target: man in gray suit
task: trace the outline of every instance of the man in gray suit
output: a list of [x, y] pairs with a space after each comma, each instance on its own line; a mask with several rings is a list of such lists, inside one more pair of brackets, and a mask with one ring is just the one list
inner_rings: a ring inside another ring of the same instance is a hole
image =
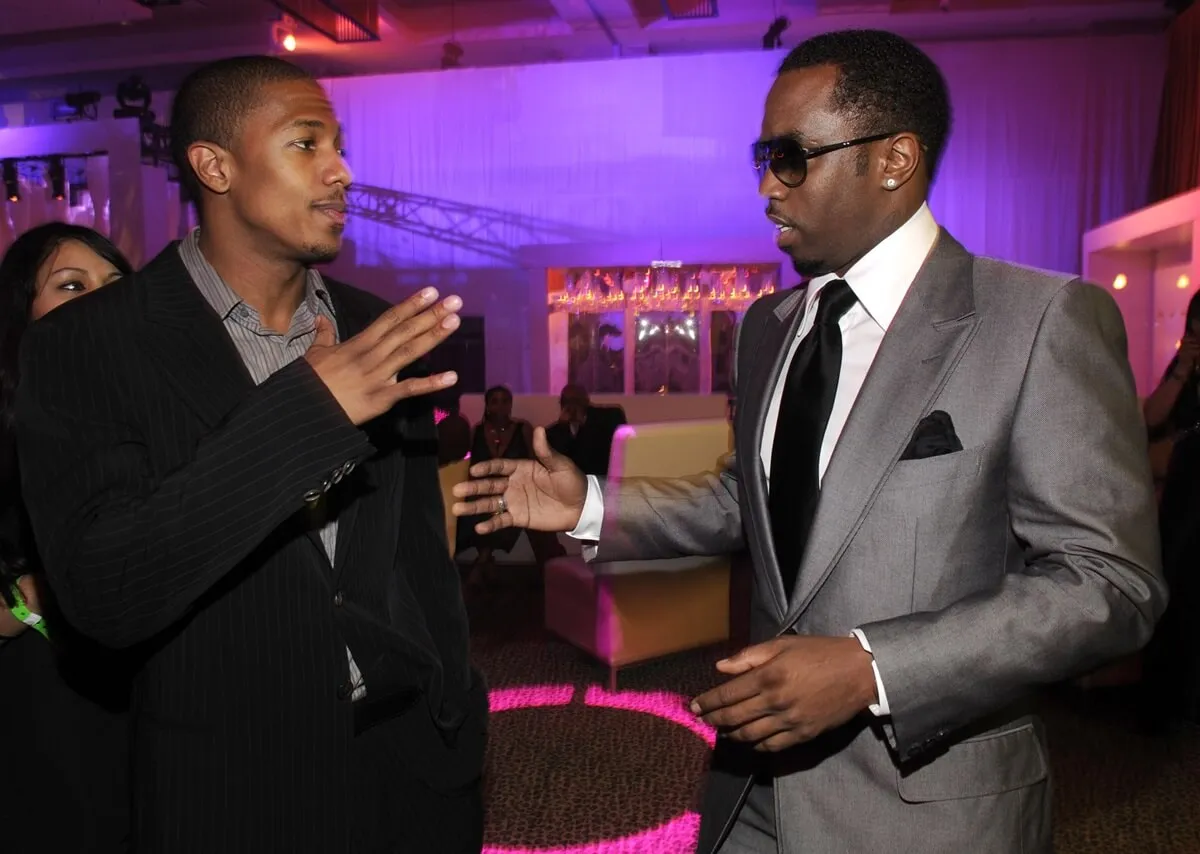
[[1040, 723], [1026, 708], [1032, 688], [1069, 677], [1144, 645], [1164, 604], [1146, 439], [1128, 366], [1122, 317], [1108, 294], [1071, 276], [1044, 273], [970, 254], [935, 223], [925, 201], [951, 123], [947, 91], [939, 70], [918, 48], [888, 32], [854, 31], [819, 35], [791, 51], [770, 91], [754, 159], [778, 241], [809, 285], [758, 300], [743, 319], [736, 362], [736, 454], [726, 470], [685, 479], [587, 480], [535, 434], [536, 461], [492, 461], [473, 468], [483, 479], [458, 486], [456, 514], [494, 513], [480, 531], [512, 525], [569, 532], [594, 543], [601, 561], [726, 553], [749, 545], [755, 569], [751, 646], [716, 666], [729, 680], [695, 699], [692, 710], [720, 729], [702, 821], [700, 851], [726, 854], [884, 852], [1005, 854], [1051, 850], [1047, 748]]

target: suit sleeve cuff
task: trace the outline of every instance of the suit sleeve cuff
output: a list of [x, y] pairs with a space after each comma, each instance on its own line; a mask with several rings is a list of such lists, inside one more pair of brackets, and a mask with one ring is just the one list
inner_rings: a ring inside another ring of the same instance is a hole
[[[872, 669], [876, 685], [878, 703], [869, 705], [868, 709], [876, 717], [890, 716], [890, 710], [884, 685], [876, 662], [872, 656]], [[861, 629], [855, 628], [852, 633], [866, 652], [873, 654], [870, 644]]]
[[602, 494], [597, 475], [587, 475], [587, 492], [583, 509], [577, 525], [568, 535], [575, 539], [584, 541], [583, 554], [585, 561], [592, 561], [598, 549], [595, 544], [599, 540], [604, 518], [604, 508]]

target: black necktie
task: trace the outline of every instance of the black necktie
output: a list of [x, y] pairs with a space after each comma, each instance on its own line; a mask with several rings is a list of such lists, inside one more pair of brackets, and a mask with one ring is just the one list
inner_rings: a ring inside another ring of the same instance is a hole
[[819, 463], [821, 448], [835, 396], [842, 359], [842, 344], [839, 320], [858, 300], [845, 280], [833, 280], [824, 286], [819, 294], [814, 325], [798, 347], [787, 371], [772, 448], [768, 501], [775, 548], [786, 594], [790, 596], [794, 587], [820, 492]]

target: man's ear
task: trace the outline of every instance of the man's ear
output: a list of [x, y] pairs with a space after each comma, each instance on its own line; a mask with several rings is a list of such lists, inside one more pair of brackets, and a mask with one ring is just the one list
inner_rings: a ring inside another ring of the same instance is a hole
[[232, 182], [234, 163], [229, 151], [214, 143], [201, 141], [192, 144], [187, 151], [187, 159], [199, 182], [207, 189], [215, 194], [222, 195], [228, 192]]

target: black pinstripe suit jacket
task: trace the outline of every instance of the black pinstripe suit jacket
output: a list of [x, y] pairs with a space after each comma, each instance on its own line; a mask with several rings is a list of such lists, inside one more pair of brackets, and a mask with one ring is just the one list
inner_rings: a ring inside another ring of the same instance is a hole
[[[455, 788], [480, 774], [486, 725], [487, 695], [468, 663], [468, 634], [457, 574], [448, 557], [436, 469], [436, 432], [427, 400], [407, 401], [361, 428], [354, 426], [303, 358], [255, 387], [218, 318], [197, 291], [172, 245], [141, 272], [54, 312], [33, 326], [24, 345], [18, 411], [21, 467], [28, 506], [49, 578], [67, 616], [82, 632], [114, 647], [136, 648], [145, 659], [133, 695], [135, 836], [139, 852], [330, 852], [347, 850], [354, 810], [352, 740], [365, 726], [385, 727], [397, 752], [397, 773], [415, 774], [436, 788]], [[329, 280], [343, 341], [387, 308], [381, 299]], [[308, 517], [311, 491], [318, 490], [339, 520], [338, 545], [332, 566]], [[346, 644], [363, 672], [368, 698], [350, 706]]]

